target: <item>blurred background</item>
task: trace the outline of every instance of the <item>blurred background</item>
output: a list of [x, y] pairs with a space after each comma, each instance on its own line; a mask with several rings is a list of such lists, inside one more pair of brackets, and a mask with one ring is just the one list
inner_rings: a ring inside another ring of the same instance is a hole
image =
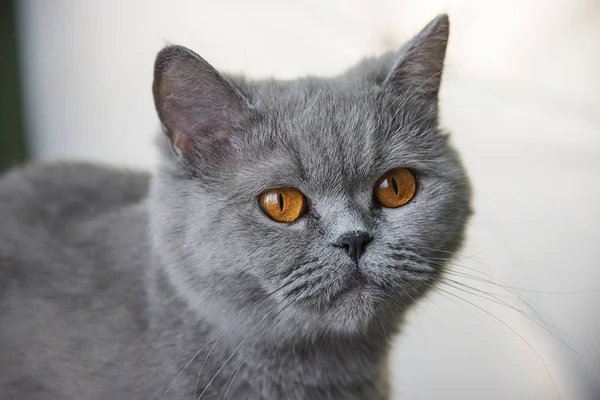
[[255, 1], [48, 0], [0, 1], [0, 170], [30, 160], [84, 159], [136, 168], [154, 168], [157, 156], [152, 142], [159, 128], [150, 91], [154, 56], [164, 44], [175, 43], [191, 47], [219, 69], [261, 77], [289, 78], [308, 74], [335, 75], [363, 57], [398, 48], [438, 13], [449, 12], [452, 27], [441, 99], [442, 125], [452, 133], [453, 142], [462, 154], [474, 184], [476, 213], [469, 228], [468, 243], [453, 263], [447, 283], [411, 311], [403, 336], [397, 338], [391, 368], [395, 399], [600, 399], [600, 132], [600, 0], [417, 0]]

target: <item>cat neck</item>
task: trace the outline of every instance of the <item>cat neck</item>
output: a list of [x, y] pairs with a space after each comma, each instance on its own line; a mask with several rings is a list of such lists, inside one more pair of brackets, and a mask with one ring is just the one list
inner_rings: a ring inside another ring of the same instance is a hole
[[254, 370], [264, 380], [266, 376], [273, 385], [285, 382], [289, 385], [316, 387], [331, 386], [347, 387], [362, 384], [370, 386], [386, 387], [384, 380], [390, 346], [387, 336], [395, 331], [393, 327], [384, 328], [381, 324], [373, 324], [373, 329], [351, 335], [325, 333], [308, 336], [304, 335], [279, 337], [271, 334], [269, 322], [255, 321], [255, 330], [237, 326], [224, 326], [190, 306], [188, 300], [180, 294], [170, 282], [165, 271], [158, 267], [149, 274], [149, 302], [151, 309], [151, 329], [154, 339], [161, 343], [159, 348], [168, 349], [161, 357], [170, 358], [174, 365], [183, 366], [190, 362], [190, 358], [197, 354], [190, 367], [193, 372], [200, 368], [196, 364], [208, 360], [204, 366], [207, 375], [215, 374], [222, 365], [224, 375], [231, 376], [238, 368], [241, 374], [251, 376]]

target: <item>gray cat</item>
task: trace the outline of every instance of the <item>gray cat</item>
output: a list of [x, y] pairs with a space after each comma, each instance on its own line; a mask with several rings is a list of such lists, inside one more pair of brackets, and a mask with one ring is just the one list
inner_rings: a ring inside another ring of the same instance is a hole
[[448, 137], [438, 130], [437, 100], [449, 29], [448, 17], [442, 14], [397, 53], [367, 60], [333, 79], [306, 78], [289, 81], [256, 81], [222, 75], [192, 51], [175, 45], [158, 53], [153, 90], [157, 111], [168, 139], [163, 142], [160, 168], [154, 176], [87, 164], [34, 165], [7, 173], [0, 181], [0, 400], [57, 399], [390, 399], [386, 365], [390, 349], [389, 338], [397, 333], [407, 309], [436, 283], [446, 261], [459, 247], [470, 211], [469, 183], [456, 153], [449, 146]]

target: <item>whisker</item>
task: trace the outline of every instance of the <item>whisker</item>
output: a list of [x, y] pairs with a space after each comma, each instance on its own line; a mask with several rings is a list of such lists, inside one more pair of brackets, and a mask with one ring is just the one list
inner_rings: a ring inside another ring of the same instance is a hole
[[234, 357], [237, 352], [249, 337], [255, 332], [258, 327], [271, 313], [277, 307], [287, 299], [283, 299], [274, 305], [262, 318], [242, 340], [238, 346], [234, 350], [231, 354], [224, 362], [214, 375], [209, 381], [202, 391], [197, 399], [200, 400], [206, 392], [212, 383], [230, 360]]
[[421, 307], [422, 310], [424, 310], [420, 304], [420, 303], [415, 300], [403, 287], [402, 289], [403, 293], [409, 297], [409, 298], [412, 302], [414, 306], [415, 307], [412, 307], [413, 312], [418, 321], [421, 332], [424, 334], [424, 331], [421, 319], [416, 311], [416, 307]]
[[271, 364], [271, 369], [273, 369], [274, 364], [276, 360], [277, 354], [282, 343], [283, 343], [284, 339], [283, 338], [278, 342], [278, 346], [277, 344], [275, 351]]
[[213, 344], [209, 350], [202, 363], [196, 378], [193, 394], [194, 399], [198, 390], [198, 387], [202, 372], [212, 352], [220, 340], [223, 336], [224, 335], [220, 335], [219, 337]]
[[[482, 254], [486, 250], [483, 249], [471, 255], [467, 255], [459, 252], [454, 252], [446, 250], [439, 249], [426, 247], [422, 246], [411, 246], [417, 250], [422, 250], [443, 253], [450, 255], [447, 257], [427, 257], [427, 259], [448, 262], [453, 261], [457, 258], [466, 260], [470, 260], [486, 268], [488, 272], [488, 275], [493, 276], [490, 266], [479, 260], [476, 257]], [[484, 273], [478, 270], [472, 269], [478, 272]]]
[[[224, 328], [216, 332], [214, 336], [209, 339], [194, 355], [185, 365], [180, 372], [176, 376], [162, 396], [160, 400], [164, 400], [165, 397], [179, 378], [190, 365], [198, 356], [207, 345], [214, 339], [219, 335], [222, 335], [226, 330], [234, 325], [238, 321], [234, 321], [228, 325]], [[244, 314], [244, 316], [250, 313], [254, 309], [262, 304], [279, 291], [285, 288], [289, 284], [284, 284], [279, 287], [271, 292], [266, 294], [265, 297], [258, 302], [252, 305]]]
[[[557, 352], [565, 364], [566, 362], [562, 353], [558, 349], [559, 343], [569, 350], [589, 366], [595, 370], [600, 371], [597, 366], [593, 365], [588, 359], [565, 340], [560, 337], [551, 330], [553, 330], [577, 342], [581, 342], [581, 340], [568, 332], [560, 328], [545, 321], [532, 305], [518, 292], [521, 291], [542, 294], [554, 294], [558, 295], [577, 294], [583, 294], [595, 292], [598, 290], [580, 291], [546, 291], [518, 288], [507, 284], [499, 279], [492, 276], [493, 280], [463, 272], [450, 269], [444, 272], [445, 275], [452, 275], [461, 278], [466, 278], [484, 284], [488, 284], [504, 290], [510, 294], [493, 293], [476, 288], [466, 283], [451, 279], [444, 276], [439, 281], [453, 288], [503, 306], [517, 312], [543, 329], [549, 334], [557, 349]], [[531, 311], [533, 315], [499, 298], [500, 296], [514, 299], [516, 298]], [[457, 264], [451, 264], [452, 266], [466, 269], [470, 268]], [[462, 286], [461, 288], [452, 285], [447, 282], [450, 282]], [[481, 271], [475, 270], [473, 271], [483, 274]]]
[[[535, 314], [535, 317], [528, 313], [515, 307], [504, 301], [497, 298], [502, 294], [494, 294], [476, 288], [463, 282], [458, 281], [443, 277], [442, 281], [446, 280], [463, 286], [471, 290], [493, 297], [496, 303], [503, 305], [519, 312], [533, 321], [539, 326], [539, 322], [543, 323], [546, 330], [551, 334], [552, 334], [547, 327], [550, 327], [578, 341], [578, 339], [563, 330], [544, 321], [535, 309], [525, 298], [515, 291], [516, 289], [496, 278], [496, 282], [483, 278], [464, 273], [453, 271], [446, 271], [446, 274], [474, 280], [481, 283], [486, 283], [503, 289], [515, 296], [530, 310]], [[562, 343], [568, 347], [570, 347], [566, 343]], [[492, 301], [489, 297], [487, 300]]]
[[557, 338], [549, 328], [551, 328], [575, 340], [579, 340], [579, 339], [560, 328], [544, 321], [538, 313], [530, 306], [535, 315], [530, 314], [527, 312], [516, 307], [505, 301], [498, 299], [495, 295], [473, 287], [458, 281], [442, 278], [439, 282], [458, 290], [460, 290], [466, 293], [491, 302], [508, 308], [519, 313], [539, 326], [547, 331], [551, 335], [558, 340], [564, 345], [576, 353], [578, 353], [566, 343], [559, 338]]
[[[476, 314], [454, 299], [449, 297], [438, 291], [437, 293], [446, 299], [450, 301], [456, 305], [460, 307], [476, 319], [483, 325], [485, 325], [484, 321], [476, 315]], [[433, 290], [437, 291], [438, 287], [430, 284], [425, 284]]]
[[[223, 400], [225, 400], [233, 384], [235, 378], [239, 372], [241, 368], [259, 341], [260, 341], [261, 337], [260, 337], [252, 344], [250, 348], [246, 353], [236, 368], [223, 397]], [[273, 317], [276, 318], [295, 300], [290, 298], [290, 301], [285, 305], [282, 308], [277, 314]], [[265, 325], [259, 334], [263, 332], [267, 328]]]
[[[580, 343], [581, 340], [568, 332], [544, 320], [535, 309], [517, 293], [506, 289], [508, 291], [518, 297], [520, 301], [524, 303], [534, 314], [534, 316], [514, 306], [507, 302], [500, 299], [495, 295], [473, 287], [465, 283], [453, 280], [448, 280], [463, 287], [459, 287], [449, 284], [447, 278], [442, 278], [440, 282], [448, 286], [488, 301], [501, 305], [519, 313], [543, 329], [550, 335], [563, 362], [567, 364], [562, 354], [558, 349], [558, 342], [569, 350], [595, 371], [600, 372], [599, 368], [591, 363], [591, 361], [567, 342], [552, 332], [550, 328], [567, 337]], [[480, 295], [471, 291], [482, 293]]]
[[388, 345], [390, 344], [388, 336], [384, 326], [378, 315], [377, 318], [381, 327], [385, 338]]
[[[455, 262], [447, 262], [446, 264], [451, 267], [455, 267], [464, 269], [465, 270], [471, 271], [477, 274], [490, 277], [492, 279], [497, 279], [492, 272], [491, 267], [490, 269], [487, 265], [486, 268], [488, 268], [488, 273], [483, 272], [476, 268], [464, 266], [464, 265], [453, 263]], [[448, 269], [452, 271], [452, 268]]]
[[[458, 276], [464, 277], [470, 279], [476, 280], [503, 288], [511, 289], [517, 291], [533, 293], [539, 294], [556, 295], [564, 295], [583, 294], [587, 294], [600, 292], [600, 289], [592, 289], [569, 291], [546, 291], [531, 289], [517, 287], [506, 284], [495, 278], [497, 282], [491, 281], [484, 278], [457, 271], [449, 270], [445, 272], [447, 273], [449, 272]], [[455, 264], [449, 264], [454, 267], [465, 268], [464, 266]]]
[[207, 345], [223, 331], [219, 330], [215, 335], [208, 340], [194, 355], [182, 369], [177, 375], [171, 383], [161, 398], [161, 400], [164, 400], [165, 397], [169, 392], [178, 379], [184, 372], [189, 366], [198, 356]]
[[553, 385], [554, 389], [556, 395], [559, 400], [561, 399], [558, 389], [557, 385], [551, 373], [549, 368], [535, 349], [526, 339], [513, 328], [504, 321], [481, 307], [453, 293], [438, 287], [437, 286], [434, 290], [443, 292], [465, 302], [473, 307], [474, 307], [485, 313], [499, 322], [515, 334], [536, 356], [546, 371], [547, 374]]

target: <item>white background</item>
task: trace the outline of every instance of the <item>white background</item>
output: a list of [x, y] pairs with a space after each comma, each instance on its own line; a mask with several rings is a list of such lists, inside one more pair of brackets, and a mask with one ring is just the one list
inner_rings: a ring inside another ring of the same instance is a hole
[[[442, 120], [462, 154], [474, 181], [476, 214], [470, 226], [468, 243], [454, 263], [454, 270], [530, 290], [513, 292], [463, 276], [455, 279], [484, 291], [506, 296], [492, 298], [477, 291], [470, 295], [457, 290], [433, 295], [414, 309], [391, 360], [397, 399], [558, 399], [598, 399], [600, 372], [600, 210], [600, 2], [593, 0], [420, 1], [416, 0], [260, 1], [23, 0], [19, 8], [22, 62], [30, 145], [36, 160], [87, 159], [152, 169], [157, 156], [152, 143], [158, 127], [151, 96], [152, 66], [156, 52], [167, 42], [191, 47], [218, 68], [254, 76], [291, 77], [308, 74], [334, 75], [365, 56], [397, 48], [442, 10], [450, 13], [452, 28], [446, 73], [441, 95]], [[492, 301], [509, 303], [541, 320], [546, 330], [530, 322], [527, 316]], [[534, 307], [529, 310], [517, 294]]]

